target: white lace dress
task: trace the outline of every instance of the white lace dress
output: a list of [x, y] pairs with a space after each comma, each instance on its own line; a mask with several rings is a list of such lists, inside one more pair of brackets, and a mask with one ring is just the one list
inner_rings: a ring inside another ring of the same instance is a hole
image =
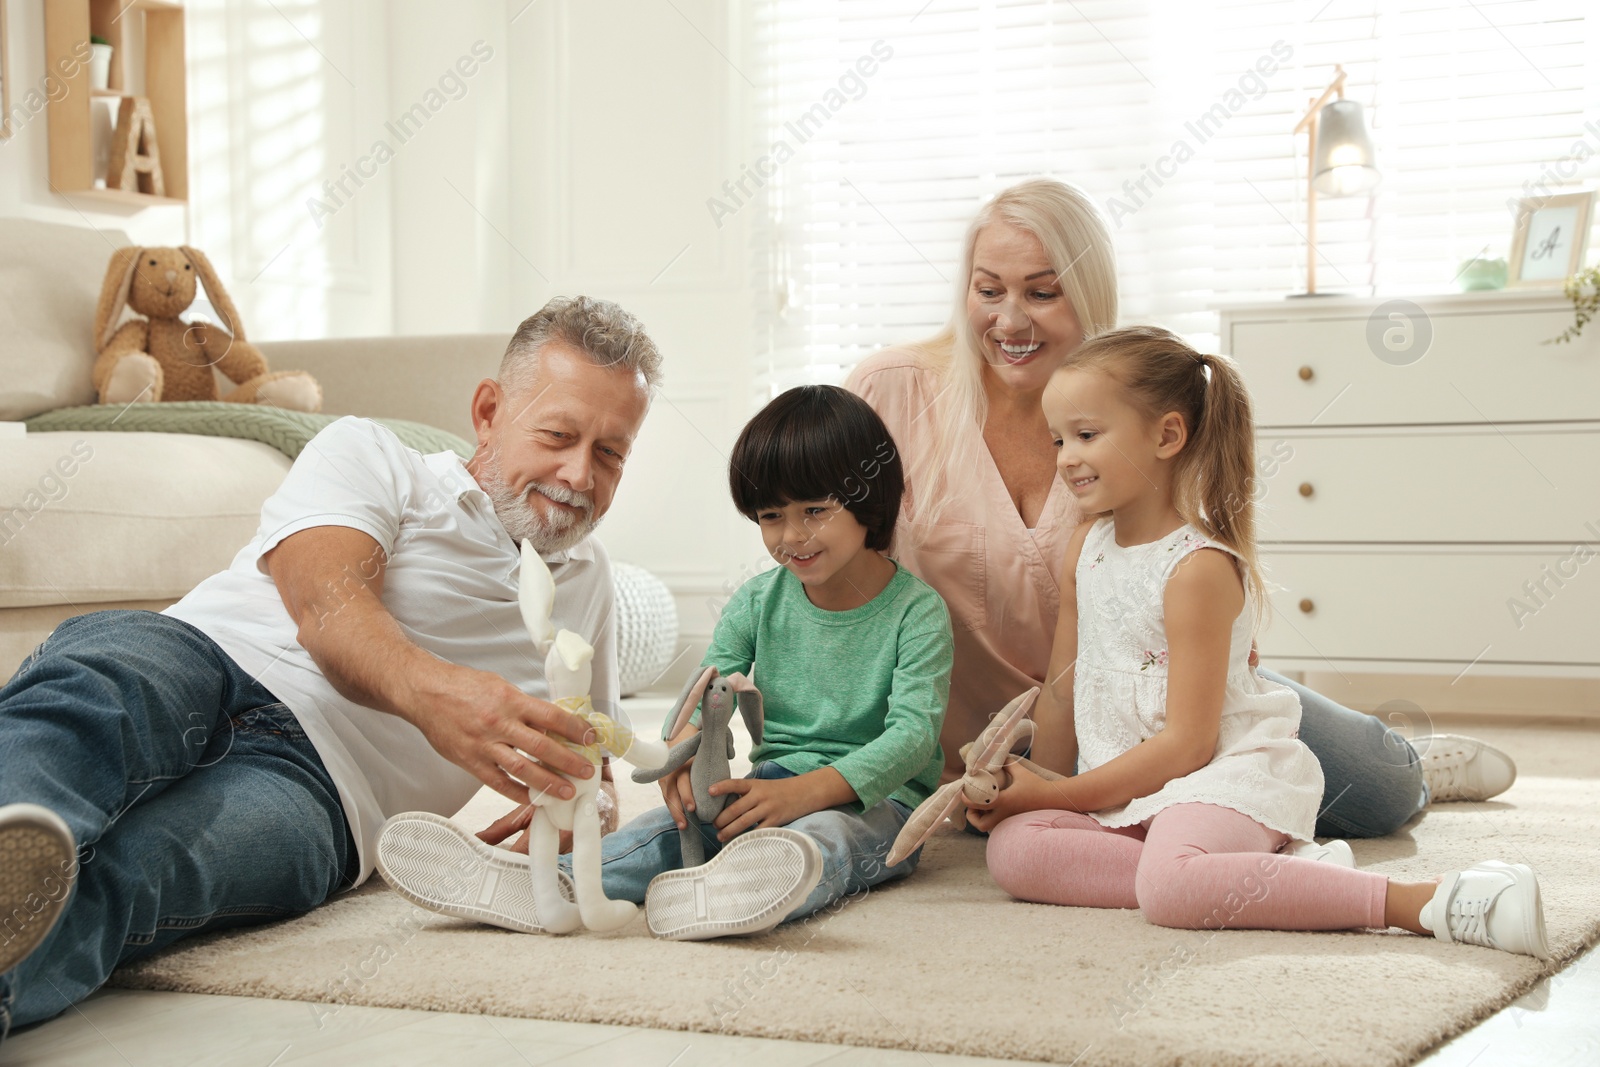
[[[1080, 772], [1103, 765], [1164, 728], [1168, 675], [1163, 603], [1165, 585], [1180, 560], [1201, 547], [1225, 550], [1188, 524], [1158, 541], [1124, 548], [1116, 544], [1112, 519], [1098, 521], [1086, 537], [1076, 570], [1079, 633], [1074, 696]], [[1317, 759], [1297, 737], [1301, 713], [1297, 695], [1287, 687], [1261, 679], [1248, 664], [1253, 629], [1248, 601], [1232, 627], [1227, 678], [1216, 753], [1209, 765], [1169, 782], [1157, 792], [1092, 816], [1108, 828], [1141, 824], [1167, 807], [1188, 802], [1226, 806], [1298, 840], [1311, 840], [1325, 782]]]

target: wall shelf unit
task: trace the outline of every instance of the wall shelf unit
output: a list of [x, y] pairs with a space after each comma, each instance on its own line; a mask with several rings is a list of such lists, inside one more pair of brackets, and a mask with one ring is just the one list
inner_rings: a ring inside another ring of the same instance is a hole
[[[184, 204], [187, 199], [187, 112], [184, 7], [173, 0], [50, 0], [45, 4], [46, 68], [53, 72], [68, 71], [65, 93], [48, 105], [50, 183], [54, 192], [69, 198], [96, 201], [132, 208]], [[94, 100], [119, 99], [133, 94], [149, 99], [165, 182], [166, 196], [96, 186]], [[105, 38], [114, 47], [108, 90], [91, 89], [90, 66], [85, 57], [90, 35]], [[142, 40], [142, 69], [135, 70], [128, 51]]]

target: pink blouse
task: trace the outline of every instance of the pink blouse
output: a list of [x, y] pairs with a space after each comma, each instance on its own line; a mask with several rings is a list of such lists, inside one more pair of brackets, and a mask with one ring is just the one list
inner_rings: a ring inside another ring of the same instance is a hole
[[[970, 487], [953, 499], [935, 526], [909, 522], [903, 506], [891, 555], [942, 595], [949, 609], [954, 633], [954, 656], [948, 709], [941, 737], [948, 781], [961, 770], [959, 747], [975, 738], [991, 717], [1019, 693], [1044, 682], [1060, 605], [1059, 573], [1079, 508], [1060, 478], [1055, 478], [1035, 529], [1027, 529], [986, 446], [977, 449], [975, 469], [952, 473], [953, 485]], [[909, 457], [932, 446], [935, 423], [930, 409], [937, 390], [937, 375], [906, 350], [891, 349], [873, 355], [853, 369], [845, 387], [866, 399], [888, 426], [909, 475]]]

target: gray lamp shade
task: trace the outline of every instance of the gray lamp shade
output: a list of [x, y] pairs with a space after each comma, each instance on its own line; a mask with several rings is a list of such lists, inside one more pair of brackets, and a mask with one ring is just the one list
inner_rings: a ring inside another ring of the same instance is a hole
[[1313, 184], [1318, 193], [1334, 197], [1356, 195], [1369, 191], [1379, 183], [1380, 175], [1375, 165], [1375, 152], [1365, 123], [1362, 105], [1354, 101], [1341, 99], [1328, 103], [1319, 112], [1317, 122], [1316, 154], [1313, 164]]

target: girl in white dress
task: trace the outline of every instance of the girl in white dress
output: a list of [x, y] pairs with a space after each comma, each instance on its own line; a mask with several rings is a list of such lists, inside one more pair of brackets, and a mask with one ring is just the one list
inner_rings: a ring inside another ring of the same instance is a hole
[[1153, 924], [1186, 928], [1343, 929], [1391, 927], [1546, 958], [1548, 953], [1538, 882], [1527, 865], [1488, 861], [1433, 881], [1408, 883], [1348, 867], [1348, 847], [1316, 850], [1310, 841], [1323, 791], [1323, 772], [1298, 737], [1299, 702], [1292, 690], [1259, 677], [1248, 665], [1251, 641], [1266, 600], [1255, 549], [1253, 420], [1248, 394], [1231, 360], [1198, 353], [1167, 330], [1136, 326], [1104, 334], [1080, 347], [1051, 378], [1043, 404], [1058, 450], [1058, 470], [1087, 517], [1067, 546], [1061, 607], [1048, 681], [1071, 698], [1049, 701], [1034, 751], [1074, 777], [1050, 782], [1018, 766], [991, 806], [973, 805], [973, 825], [990, 832], [987, 865], [1001, 887], [1019, 899], [1076, 906], [1137, 908]]

